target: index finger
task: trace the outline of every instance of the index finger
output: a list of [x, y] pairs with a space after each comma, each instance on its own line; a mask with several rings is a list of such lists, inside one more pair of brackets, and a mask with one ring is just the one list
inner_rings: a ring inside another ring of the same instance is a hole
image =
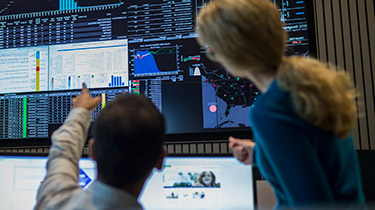
[[85, 83], [82, 83], [82, 88], [81, 92], [84, 93], [88, 93], [89, 92]]

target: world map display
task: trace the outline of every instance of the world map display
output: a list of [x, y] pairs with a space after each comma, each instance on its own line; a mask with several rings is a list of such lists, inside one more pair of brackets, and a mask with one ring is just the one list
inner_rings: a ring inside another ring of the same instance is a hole
[[259, 94], [259, 91], [252, 82], [246, 79], [235, 78], [218, 65], [212, 65], [209, 67], [202, 63], [201, 67], [202, 79], [202, 97], [204, 121], [203, 123], [205, 128], [221, 128], [244, 127], [249, 127], [248, 113]]

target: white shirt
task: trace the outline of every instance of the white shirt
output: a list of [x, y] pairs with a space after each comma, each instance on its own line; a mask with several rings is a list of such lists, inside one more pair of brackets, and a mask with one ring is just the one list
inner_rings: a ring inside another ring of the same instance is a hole
[[85, 190], [81, 188], [78, 184], [79, 169], [78, 162], [81, 157], [84, 144], [87, 137], [87, 133], [90, 125], [90, 119], [91, 115], [88, 110], [81, 108], [75, 108], [70, 113], [68, 117], [60, 128], [53, 133], [52, 138], [52, 144], [47, 163], [47, 173], [45, 178], [38, 191], [37, 198], [37, 203], [35, 207], [36, 210], [44, 209], [57, 210], [67, 209], [71, 210], [76, 209], [96, 209], [101, 210], [108, 209], [142, 209], [141, 205], [137, 202], [137, 198], [131, 194], [123, 190], [118, 189], [96, 180]]

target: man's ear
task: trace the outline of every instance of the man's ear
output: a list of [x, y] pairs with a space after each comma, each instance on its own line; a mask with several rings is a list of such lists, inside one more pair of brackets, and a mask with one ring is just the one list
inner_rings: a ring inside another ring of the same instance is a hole
[[94, 142], [95, 142], [94, 138], [90, 138], [88, 143], [89, 149], [89, 158], [90, 158], [95, 161], [96, 161], [94, 147]]
[[155, 169], [156, 167], [159, 171], [160, 170], [163, 168], [163, 163], [164, 159], [166, 156], [166, 150], [163, 148], [161, 152], [161, 155], [160, 155], [158, 160], [155, 165]]

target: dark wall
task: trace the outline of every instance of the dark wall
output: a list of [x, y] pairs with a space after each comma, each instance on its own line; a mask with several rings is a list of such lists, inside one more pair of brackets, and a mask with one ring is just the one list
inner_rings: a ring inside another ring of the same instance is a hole
[[365, 194], [367, 202], [373, 204], [375, 204], [375, 151], [358, 151], [358, 156], [360, 164], [362, 180], [363, 190]]

